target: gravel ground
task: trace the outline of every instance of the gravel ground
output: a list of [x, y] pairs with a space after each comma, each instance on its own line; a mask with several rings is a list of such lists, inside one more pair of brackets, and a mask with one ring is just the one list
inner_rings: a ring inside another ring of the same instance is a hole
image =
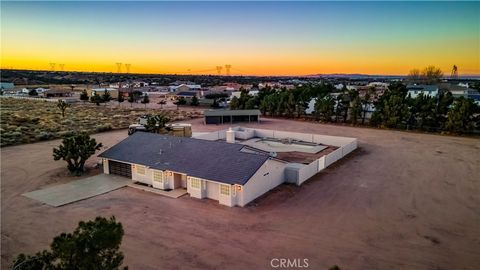
[[[56, 234], [74, 229], [80, 220], [92, 219], [99, 215], [114, 215], [123, 223], [125, 231], [122, 250], [125, 254], [125, 264], [134, 269], [271, 269], [270, 260], [274, 258], [309, 259], [309, 269], [326, 269], [336, 264], [343, 269], [478, 269], [480, 262], [480, 143], [478, 139], [327, 125], [284, 120], [266, 119], [260, 124], [250, 125], [263, 128], [354, 137], [359, 139], [359, 149], [346, 158], [312, 178], [300, 187], [283, 185], [244, 208], [228, 208], [210, 200], [199, 200], [185, 196], [177, 200], [129, 188], [125, 188], [58, 208], [48, 206], [22, 196], [22, 193], [57, 183], [64, 183], [76, 179], [66, 174], [64, 164], [51, 159], [52, 147], [59, 145], [59, 140], [1, 148], [1, 267], [6, 270], [18, 252], [33, 253], [47, 247]], [[121, 130], [94, 135], [107, 148], [126, 137], [126, 131]], [[201, 119], [190, 120], [195, 132], [218, 130], [229, 126], [203, 125]], [[90, 168], [97, 162], [96, 157], [89, 160]], [[99, 173], [99, 169], [91, 169], [87, 175]]]

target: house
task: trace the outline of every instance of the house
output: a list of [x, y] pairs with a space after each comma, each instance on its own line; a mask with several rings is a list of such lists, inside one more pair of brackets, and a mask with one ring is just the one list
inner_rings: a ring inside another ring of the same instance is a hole
[[103, 88], [99, 88], [87, 89], [87, 95], [90, 97], [94, 95], [98, 95], [100, 96], [104, 95], [105, 91], [107, 91], [110, 95], [110, 97], [114, 99], [118, 98], [119, 89], [115, 88], [112, 88], [107, 87]]
[[0, 90], [3, 91], [7, 90], [11, 90], [16, 86], [13, 83], [1, 82], [0, 83]]
[[222, 124], [227, 123], [248, 122], [260, 122], [260, 117], [261, 113], [258, 109], [248, 110], [226, 110], [220, 109], [216, 110], [210, 109], [212, 110], [204, 110], [204, 124]]
[[435, 85], [409, 85], [405, 88], [407, 89], [408, 93], [412, 98], [416, 98], [421, 93], [425, 96], [433, 97], [437, 97], [439, 93], [439, 87]]
[[179, 92], [192, 91], [196, 90], [199, 91], [202, 89], [201, 86], [201, 85], [182, 84], [181, 85], [177, 85], [169, 86], [169, 91], [172, 92]]
[[181, 97], [188, 99], [190, 99], [194, 97], [195, 96], [199, 97], [198, 96], [199, 93], [194, 91], [180, 91], [182, 92], [178, 92], [174, 95], [178, 98], [183, 98]]
[[350, 138], [235, 127], [236, 128], [199, 135], [195, 138], [176, 137], [151, 133], [137, 132], [100, 154], [102, 160], [104, 173], [119, 175], [129, 178], [135, 183], [152, 186], [152, 188], [167, 191], [175, 189], [184, 189], [191, 197], [201, 199], [208, 198], [228, 206], [244, 206], [270, 190], [284, 183], [300, 184], [357, 148], [357, 139]]
[[39, 96], [48, 97], [46, 98], [55, 97], [69, 97], [73, 96], [73, 92], [69, 89], [49, 89], [44, 91], [39, 92]]

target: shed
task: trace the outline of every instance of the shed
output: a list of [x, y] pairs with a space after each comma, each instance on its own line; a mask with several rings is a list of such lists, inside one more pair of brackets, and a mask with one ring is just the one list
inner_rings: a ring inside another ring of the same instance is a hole
[[205, 124], [222, 124], [226, 123], [247, 122], [260, 122], [260, 117], [261, 113], [260, 110], [254, 109], [252, 110], [208, 110], [204, 111]]

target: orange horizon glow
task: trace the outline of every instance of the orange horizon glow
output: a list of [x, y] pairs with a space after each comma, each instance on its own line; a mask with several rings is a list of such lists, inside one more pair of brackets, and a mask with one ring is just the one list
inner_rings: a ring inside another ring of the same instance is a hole
[[[57, 63], [55, 70], [60, 71], [59, 64], [65, 64], [64, 71], [117, 73], [116, 62], [131, 63], [130, 73], [145, 74], [217, 74], [215, 66], [224, 66], [221, 75], [225, 75], [225, 64], [232, 65], [231, 75], [279, 76], [301, 76], [319, 74], [332, 74], [407, 75], [411, 69], [421, 69], [431, 65], [439, 67], [447, 77], [455, 64], [458, 68], [458, 74], [480, 76], [480, 3], [429, 3], [423, 2], [401, 3], [329, 3], [325, 2], [301, 3], [192, 3], [141, 2], [110, 3], [102, 2], [40, 2], [36, 3], [2, 2], [0, 67], [12, 69], [51, 70], [49, 63]], [[127, 19], [119, 21], [113, 9]], [[184, 16], [184, 20], [178, 20], [179, 13]], [[80, 10], [84, 16], [78, 16]], [[123, 65], [122, 74], [126, 71]]]

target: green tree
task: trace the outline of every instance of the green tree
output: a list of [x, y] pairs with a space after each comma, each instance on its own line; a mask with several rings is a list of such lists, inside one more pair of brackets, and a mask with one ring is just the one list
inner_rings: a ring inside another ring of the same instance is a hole
[[130, 107], [132, 107], [132, 106], [135, 101], [134, 93], [133, 92], [129, 92], [127, 101], [130, 103]]
[[198, 100], [197, 96], [193, 96], [190, 103], [191, 106], [198, 106], [199, 104], [199, 98]]
[[38, 92], [34, 89], [33, 89], [29, 91], [28, 94], [30, 96], [38, 96]]
[[329, 95], [325, 95], [324, 97], [318, 98], [317, 99], [314, 106], [315, 110], [315, 114], [316, 118], [326, 122], [330, 122], [331, 121], [334, 114], [335, 106], [335, 100]]
[[478, 125], [475, 115], [480, 112], [478, 105], [471, 99], [467, 99], [462, 96], [454, 101], [447, 115], [446, 129], [450, 132], [458, 134], [465, 133], [470, 131]]
[[98, 216], [95, 220], [86, 222], [81, 221], [73, 233], [63, 233], [55, 237], [50, 246], [50, 250], [44, 250], [32, 256], [22, 254], [18, 255], [13, 264], [13, 269], [18, 270], [52, 269], [61, 270], [101, 270], [105, 269], [112, 270], [119, 269], [123, 263], [124, 255], [119, 250], [124, 233], [123, 227], [121, 223], [116, 221], [115, 216], [108, 219]]
[[362, 120], [361, 122], [363, 126], [365, 123], [367, 111], [370, 109], [373, 102], [373, 99], [375, 96], [376, 91], [374, 87], [370, 87], [365, 94], [361, 99], [362, 107], [362, 114], [361, 116]]
[[355, 125], [357, 124], [358, 118], [362, 117], [362, 100], [358, 95], [354, 97], [351, 103], [350, 114], [350, 118], [352, 123]]
[[385, 92], [375, 104], [375, 111], [372, 116], [371, 120], [373, 124], [378, 126], [398, 128], [409, 116], [409, 108], [407, 102], [407, 92], [406, 88], [403, 84], [399, 83], [395, 83], [390, 85], [388, 90]]
[[145, 109], [147, 105], [150, 101], [149, 98], [147, 94], [144, 94], [141, 103], [145, 105]]
[[176, 105], [176, 109], [178, 110], [180, 105], [185, 105], [187, 104], [187, 100], [183, 97], [178, 98], [175, 102], [172, 103], [175, 105]]
[[454, 98], [451, 92], [448, 92], [444, 93], [440, 93], [437, 104], [435, 112], [436, 116], [435, 115], [435, 120], [437, 124], [437, 126], [441, 128], [442, 130], [445, 129], [445, 125], [447, 120], [447, 116], [449, 109], [452, 104], [454, 100]]
[[231, 99], [231, 100], [229, 105], [231, 110], [235, 110], [239, 109], [240, 105], [239, 100], [240, 99], [235, 96]]
[[68, 165], [67, 167], [70, 172], [74, 175], [81, 175], [84, 171], [84, 165], [88, 158], [94, 154], [96, 150], [100, 149], [102, 146], [101, 142], [97, 144], [96, 139], [90, 138], [89, 134], [83, 133], [74, 133], [64, 138], [61, 145], [57, 148], [53, 148], [53, 156], [55, 161], [62, 159], [66, 161]]
[[122, 92], [120, 92], [119, 91], [117, 100], [120, 106], [120, 103], [123, 103], [125, 100]]
[[88, 101], [89, 99], [88, 94], [85, 88], [80, 95], [80, 100], [84, 101]]
[[253, 109], [255, 108], [257, 103], [256, 98], [252, 97], [249, 99], [248, 100], [245, 105], [245, 109]]
[[293, 92], [292, 92], [288, 91], [290, 92], [285, 92], [285, 99], [284, 97], [285, 103], [285, 110], [288, 117], [293, 118], [294, 116], [295, 111], [297, 103], [294, 96]]
[[62, 114], [62, 117], [65, 117], [65, 112], [67, 108], [71, 106], [71, 105], [63, 100], [58, 100], [57, 106], [60, 110]]

